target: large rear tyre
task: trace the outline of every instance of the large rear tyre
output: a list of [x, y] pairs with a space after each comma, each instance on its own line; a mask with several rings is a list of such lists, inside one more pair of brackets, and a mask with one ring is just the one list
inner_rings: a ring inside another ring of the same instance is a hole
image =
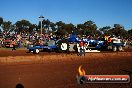
[[117, 51], [117, 47], [115, 46], [113, 46], [112, 49], [115, 53]]
[[63, 52], [69, 53], [69, 42], [66, 40], [62, 40], [58, 41], [58, 52], [62, 53]]

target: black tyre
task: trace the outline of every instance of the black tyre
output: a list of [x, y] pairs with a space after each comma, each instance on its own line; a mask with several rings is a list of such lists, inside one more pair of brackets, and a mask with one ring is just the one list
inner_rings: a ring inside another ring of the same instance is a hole
[[122, 46], [118, 46], [118, 51], [123, 51], [123, 50]]
[[77, 44], [76, 45], [75, 44], [73, 48], [75, 51], [75, 53], [79, 53], [78, 52]]
[[48, 49], [48, 51], [49, 53], [54, 52], [54, 49]]
[[117, 47], [116, 46], [112, 46], [112, 49], [115, 53], [117, 51]]
[[39, 54], [40, 50], [39, 52], [39, 49], [36, 49], [32, 52], [35, 54]]
[[65, 52], [69, 53], [69, 42], [66, 40], [60, 40], [59, 42], [58, 40], [57, 47], [58, 47], [57, 50], [59, 52]]

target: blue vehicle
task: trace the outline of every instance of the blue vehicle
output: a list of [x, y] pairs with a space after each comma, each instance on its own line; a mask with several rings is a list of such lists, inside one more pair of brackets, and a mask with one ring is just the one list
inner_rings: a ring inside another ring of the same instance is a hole
[[38, 45], [29, 45], [27, 49], [28, 49], [29, 52], [38, 53], [42, 50], [45, 51], [52, 52], [50, 51], [63, 52], [79, 52], [80, 49], [79, 44], [80, 41], [84, 41], [85, 45], [86, 44], [85, 48], [85, 52], [95, 52], [93, 51], [99, 52], [104, 50], [108, 50], [110, 49], [114, 51], [122, 51], [123, 49], [124, 44], [121, 40], [121, 39], [116, 38], [112, 38], [112, 42], [110, 43], [108, 43], [108, 42], [104, 40], [100, 40], [86, 39], [80, 39], [75, 35], [77, 34], [73, 34], [67, 39], [60, 39], [56, 41], [55, 40], [51, 40], [45, 43], [46, 44]]
[[32, 52], [37, 54], [38, 53], [41, 51], [49, 51], [50, 52], [56, 50], [57, 46], [54, 44], [57, 43], [53, 40], [46, 42], [46, 44], [40, 45], [41, 44], [34, 45], [32, 44], [28, 45], [27, 49], [28, 49], [29, 52]]
[[113, 40], [111, 42], [107, 42], [109, 41], [102, 39], [101, 40], [97, 39], [99, 40], [95, 39], [96, 40], [88, 39], [76, 39], [78, 38], [74, 36], [76, 35], [71, 35], [73, 36], [69, 38], [70, 42], [73, 41], [74, 43], [69, 46], [73, 48], [73, 45], [76, 44], [77, 44], [78, 53], [80, 48], [78, 43], [81, 41], [84, 41], [85, 45], [86, 44], [85, 48], [85, 52], [95, 52], [93, 51], [98, 52], [106, 50], [119, 51], [123, 51], [123, 46], [125, 46], [125, 42], [124, 44], [121, 39], [115, 37], [111, 38]]

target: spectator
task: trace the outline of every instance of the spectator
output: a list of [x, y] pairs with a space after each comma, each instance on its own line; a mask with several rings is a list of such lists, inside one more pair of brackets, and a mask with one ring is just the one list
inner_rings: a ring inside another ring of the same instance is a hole
[[13, 47], [12, 51], [15, 50], [16, 50], [16, 41], [13, 39], [12, 43]]

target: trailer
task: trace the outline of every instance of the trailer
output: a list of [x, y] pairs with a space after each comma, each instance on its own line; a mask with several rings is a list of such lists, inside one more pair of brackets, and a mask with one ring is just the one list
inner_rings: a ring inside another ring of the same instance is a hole
[[119, 38], [113, 37], [111, 38], [111, 42], [107, 42], [109, 41], [102, 39], [104, 40], [94, 39], [86, 39], [88, 38], [80, 39], [78, 38], [74, 35], [72, 36], [68, 39], [68, 41], [67, 45], [69, 45], [69, 51], [75, 51], [80, 52], [80, 49], [79, 42], [82, 41], [86, 44], [84, 50], [85, 48], [85, 52], [98, 52], [110, 50], [115, 52], [116, 51], [123, 51], [123, 48], [125, 45], [124, 41], [123, 43], [122, 40]]
[[35, 44], [29, 44], [27, 48], [28, 50], [28, 52], [34, 52], [32, 53], [37, 54], [41, 51], [46, 51], [51, 52], [56, 50], [57, 48], [56, 44], [55, 46], [56, 41], [52, 40], [51, 40], [47, 42], [46, 43], [41, 45], [42, 44], [33, 45]]
[[115, 38], [112, 38], [112, 42], [108, 44], [107, 48], [108, 46], [108, 49], [112, 49], [114, 52], [117, 51], [123, 51], [123, 47], [125, 46], [125, 43], [120, 40], [122, 39], [117, 38], [113, 37]]

